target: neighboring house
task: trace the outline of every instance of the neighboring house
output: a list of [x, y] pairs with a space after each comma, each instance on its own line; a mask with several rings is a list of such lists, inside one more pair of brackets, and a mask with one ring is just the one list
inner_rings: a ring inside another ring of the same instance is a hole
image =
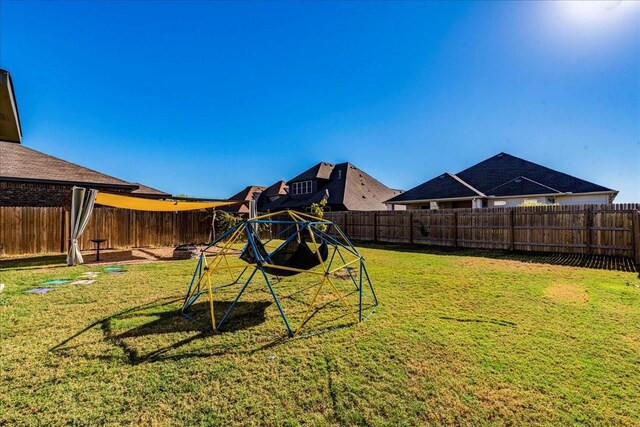
[[75, 185], [111, 192], [128, 193], [156, 199], [169, 198], [170, 194], [139, 184], [125, 181], [34, 150], [22, 145], [22, 134], [17, 105], [9, 72], [0, 69], [0, 206], [64, 206], [70, 203], [71, 188]]
[[69, 197], [73, 186], [79, 186], [111, 192], [128, 193], [145, 197], [158, 199], [171, 198], [170, 194], [139, 184], [125, 181], [78, 165], [46, 154], [26, 147], [20, 143], [0, 141], [0, 206], [64, 206], [70, 203]]
[[162, 191], [139, 183], [132, 183], [138, 187], [136, 190], [132, 191], [132, 194], [137, 197], [142, 197], [154, 199], [168, 199], [173, 198], [171, 194]]
[[[241, 191], [231, 196], [228, 200], [240, 201], [244, 201], [257, 200], [260, 195], [267, 187], [251, 185], [246, 187]], [[219, 208], [218, 209], [233, 213], [249, 213], [249, 208], [248, 203], [243, 204], [227, 206]]]
[[557, 204], [561, 205], [582, 204], [603, 204], [612, 203], [618, 192], [613, 190], [569, 175], [505, 153], [500, 153], [456, 174], [445, 173], [388, 200], [388, 204], [405, 206], [409, 209], [462, 208], [480, 207], [519, 206], [525, 204]]
[[311, 204], [320, 202], [324, 198], [328, 199], [325, 210], [335, 211], [358, 210], [362, 211], [381, 210], [386, 210], [387, 208], [384, 202], [391, 197], [400, 194], [400, 190], [391, 189], [355, 166], [349, 163], [334, 164], [321, 162], [300, 174], [287, 182], [288, 194], [279, 197], [275, 200], [260, 206], [260, 211], [268, 211], [273, 212], [288, 209], [310, 212]]
[[257, 205], [258, 211], [262, 212], [266, 211], [265, 207], [288, 194], [288, 188], [286, 182], [282, 180], [280, 180], [268, 187], [260, 194], [258, 198]]

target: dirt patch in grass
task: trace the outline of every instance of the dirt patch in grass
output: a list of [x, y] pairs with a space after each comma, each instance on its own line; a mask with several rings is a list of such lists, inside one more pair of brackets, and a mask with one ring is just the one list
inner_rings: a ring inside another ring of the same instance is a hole
[[546, 296], [556, 301], [571, 304], [580, 304], [580, 305], [588, 303], [589, 299], [589, 294], [581, 286], [570, 283], [561, 282], [557, 283], [554, 283], [547, 288], [545, 292]]

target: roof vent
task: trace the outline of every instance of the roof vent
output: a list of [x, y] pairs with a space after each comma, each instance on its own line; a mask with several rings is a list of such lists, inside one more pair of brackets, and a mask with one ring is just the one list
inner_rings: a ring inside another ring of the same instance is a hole
[[518, 178], [514, 180], [515, 183], [519, 183], [523, 181], [519, 178]]

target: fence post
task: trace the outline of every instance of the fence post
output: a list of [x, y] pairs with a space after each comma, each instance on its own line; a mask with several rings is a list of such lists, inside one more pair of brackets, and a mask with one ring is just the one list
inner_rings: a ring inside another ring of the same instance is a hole
[[585, 251], [588, 256], [592, 253], [592, 235], [591, 231], [592, 225], [592, 205], [586, 205], [584, 209], [584, 222], [585, 244], [586, 246]]
[[378, 212], [376, 211], [374, 211], [374, 226], [373, 241], [376, 242], [378, 241]]
[[636, 265], [636, 269], [640, 275], [640, 211], [632, 211], [632, 223], [633, 243], [634, 261]]
[[413, 228], [414, 230], [413, 216], [413, 212], [409, 212], [409, 243], [412, 244], [414, 243], [414, 235]]
[[453, 241], [454, 247], [458, 247], [458, 213], [457, 211], [453, 213]]
[[352, 237], [349, 233], [348, 228], [348, 213], [349, 212], [345, 211], [344, 216], [344, 232], [346, 236], [350, 239], [352, 239]]
[[515, 232], [514, 219], [515, 215], [514, 208], [509, 208], [509, 225], [510, 229], [509, 233], [510, 237], [510, 250], [513, 251], [515, 250]]
[[63, 206], [61, 209], [60, 240], [60, 252], [64, 253], [66, 248], [65, 249], [66, 237], [66, 211]]

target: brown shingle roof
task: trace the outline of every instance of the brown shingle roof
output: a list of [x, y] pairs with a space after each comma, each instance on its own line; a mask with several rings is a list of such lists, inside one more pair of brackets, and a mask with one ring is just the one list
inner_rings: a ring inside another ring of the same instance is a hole
[[0, 180], [9, 181], [26, 181], [59, 182], [78, 184], [89, 184], [101, 186], [136, 189], [137, 185], [119, 179], [84, 167], [46, 154], [26, 147], [21, 144], [0, 141]]
[[171, 197], [171, 194], [163, 192], [163, 191], [150, 187], [144, 185], [139, 183], [132, 183], [138, 186], [138, 188], [132, 192], [135, 195], [149, 196], [158, 197], [162, 197], [167, 198]]
[[286, 190], [287, 186], [285, 180], [281, 180], [273, 184], [264, 190], [262, 194], [266, 196], [280, 196], [288, 194]]
[[[258, 195], [262, 193], [267, 187], [261, 186], [256, 186], [253, 185], [245, 187], [241, 192], [235, 194], [227, 200], [250, 200], [254, 199], [254, 195]], [[225, 207], [219, 209], [230, 212], [239, 213], [248, 213], [249, 209], [247, 204], [239, 204]]]
[[285, 209], [303, 209], [318, 202], [328, 194], [327, 204], [335, 210], [387, 210], [384, 201], [401, 193], [401, 191], [389, 188], [374, 178], [350, 163], [333, 164], [322, 162], [309, 169], [288, 182], [319, 178], [324, 179], [318, 182], [317, 191], [311, 194], [294, 196], [288, 195], [263, 206], [263, 210], [275, 211]]
[[336, 165], [326, 162], [320, 162], [297, 176], [288, 181], [288, 183], [297, 182], [307, 180], [316, 179], [330, 179], [332, 173]]

